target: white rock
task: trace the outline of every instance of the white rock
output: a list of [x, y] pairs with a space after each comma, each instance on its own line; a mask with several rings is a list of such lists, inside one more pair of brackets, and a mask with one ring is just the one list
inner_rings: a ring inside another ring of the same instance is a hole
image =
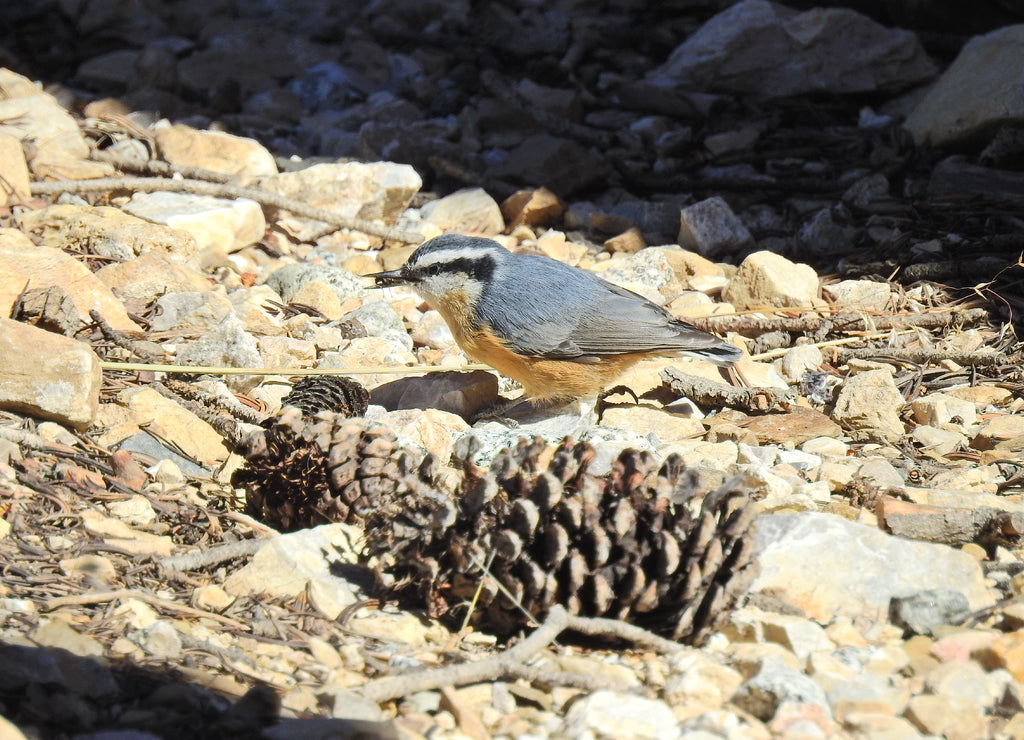
[[874, 311], [883, 311], [888, 307], [891, 291], [890, 287], [887, 283], [868, 280], [846, 280], [830, 285], [824, 286], [823, 290], [831, 296], [837, 307], [844, 309], [864, 309]]
[[969, 401], [939, 392], [928, 394], [914, 400], [911, 405], [915, 420], [920, 424], [949, 424], [955, 416], [960, 418], [955, 424], [964, 429], [977, 421], [977, 417], [975, 404]]
[[986, 586], [980, 564], [968, 554], [943, 545], [908, 540], [892, 536], [877, 529], [832, 515], [813, 512], [761, 516], [757, 521], [756, 540], [759, 546], [757, 561], [761, 569], [750, 589], [752, 593], [767, 593], [803, 610], [806, 616], [820, 623], [826, 623], [838, 615], [874, 621], [886, 621], [890, 600], [895, 596], [906, 596], [931, 588], [946, 588], [959, 591], [966, 596], [972, 610], [980, 609], [994, 602]]
[[614, 738], [618, 740], [673, 740], [681, 735], [673, 712], [664, 702], [631, 694], [603, 690], [594, 692], [574, 703], [567, 713], [561, 733], [568, 738]]
[[229, 253], [253, 244], [263, 237], [266, 227], [266, 223], [261, 206], [255, 201], [245, 198], [228, 200], [206, 196], [165, 192], [151, 193], [136, 193], [125, 207], [125, 211], [137, 217], [183, 230], [193, 236], [201, 252]]

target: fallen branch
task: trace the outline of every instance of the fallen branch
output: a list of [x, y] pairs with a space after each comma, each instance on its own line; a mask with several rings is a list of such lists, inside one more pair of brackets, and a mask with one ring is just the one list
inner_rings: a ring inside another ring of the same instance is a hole
[[45, 612], [67, 606], [83, 606], [119, 600], [134, 599], [144, 602], [159, 609], [182, 614], [195, 618], [205, 618], [215, 620], [246, 632], [250, 630], [250, 626], [236, 620], [211, 612], [201, 610], [157, 597], [152, 594], [140, 590], [128, 589], [122, 589], [113, 591], [89, 593], [52, 598], [44, 602], [41, 607]]
[[591, 690], [608, 688], [623, 689], [610, 686], [606, 681], [579, 674], [551, 671], [526, 665], [527, 661], [552, 643], [563, 630], [570, 630], [592, 636], [612, 637], [667, 653], [673, 653], [684, 649], [683, 645], [660, 637], [641, 628], [614, 619], [588, 618], [568, 615], [564, 607], [557, 605], [551, 608], [546, 619], [533, 633], [512, 647], [499, 654], [478, 661], [372, 680], [355, 690], [363, 698], [379, 703], [392, 700], [415, 692], [501, 679], [505, 677], [516, 677], [558, 685], [566, 685]]
[[756, 315], [732, 315], [716, 316], [687, 320], [701, 330], [723, 333], [730, 331], [747, 336], [754, 336], [772, 331], [784, 331], [796, 333], [820, 332], [824, 328], [828, 332], [875, 331], [913, 327], [928, 329], [942, 328], [956, 324], [971, 324], [983, 321], [990, 316], [985, 309], [973, 308], [915, 314], [885, 315], [871, 315], [866, 312], [847, 312], [824, 316], [812, 315], [796, 317], [768, 317]]
[[793, 390], [763, 387], [739, 388], [711, 381], [698, 376], [683, 373], [675, 368], [667, 367], [659, 373], [665, 387], [678, 396], [684, 396], [699, 406], [723, 406], [761, 413], [783, 408], [796, 402], [796, 396]]
[[200, 569], [254, 554], [266, 544], [269, 540], [265, 538], [259, 539], [249, 539], [218, 546], [211, 549], [199, 549], [180, 555], [164, 558], [156, 562], [159, 567], [172, 571], [185, 572]]
[[936, 364], [946, 361], [951, 361], [959, 365], [990, 366], [999, 366], [1009, 364], [1009, 359], [1005, 353], [988, 351], [955, 351], [936, 349], [880, 348], [833, 349], [825, 354], [834, 364], [846, 362], [852, 359], [888, 359], [917, 364]]
[[553, 642], [569, 623], [569, 616], [563, 606], [557, 605], [551, 608], [545, 621], [530, 635], [509, 649], [490, 657], [478, 661], [437, 668], [373, 680], [358, 688], [358, 694], [368, 700], [380, 703], [421, 691], [431, 690], [450, 685], [463, 685], [498, 679], [521, 668], [532, 657]]
[[31, 183], [31, 193], [35, 195], [126, 190], [141, 192], [175, 192], [226, 198], [248, 198], [263, 205], [286, 210], [296, 215], [333, 225], [340, 229], [345, 228], [386, 239], [408, 243], [419, 243], [423, 241], [423, 235], [416, 232], [392, 228], [362, 219], [349, 218], [266, 190], [198, 180], [136, 177], [100, 178], [84, 180], [67, 180]]
[[93, 309], [88, 313], [105, 338], [117, 346], [128, 351], [143, 360], [153, 362], [164, 359], [165, 355], [160, 345], [151, 341], [136, 339], [127, 332], [113, 328], [104, 318], [98, 310]]

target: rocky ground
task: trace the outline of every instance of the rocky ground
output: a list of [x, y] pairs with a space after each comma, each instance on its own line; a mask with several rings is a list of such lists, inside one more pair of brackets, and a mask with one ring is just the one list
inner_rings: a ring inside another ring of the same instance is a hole
[[[1018, 339], [1024, 215], [1024, 102], [1019, 83], [1024, 24], [1013, 3], [979, 3], [964, 20], [940, 2], [916, 34], [890, 26], [919, 16], [870, 17], [847, 9], [790, 10], [767, 2], [646, 4], [619, 2], [597, 10], [510, 3], [371, 3], [361, 9], [312, 0], [303, 4], [182, 4], [30, 3], [10, 11], [15, 32], [0, 37], [0, 298], [0, 460], [0, 737], [811, 738], [1024, 738], [1024, 501], [1024, 383]], [[646, 360], [596, 412], [575, 405], [512, 424], [469, 419], [516, 388], [462, 356], [440, 317], [405, 289], [374, 290], [364, 275], [399, 266], [421, 240], [448, 231], [478, 234], [594, 272], [745, 348], [745, 357], [727, 373], [699, 360]], [[599, 486], [604, 504], [576, 541], [565, 523], [515, 520], [554, 485], [558, 513]], [[600, 534], [609, 560], [649, 546], [645, 577], [674, 584], [652, 605], [624, 596], [620, 570], [593, 555]], [[299, 379], [332, 373], [366, 386], [314, 384], [301, 398], [341, 410], [316, 422], [279, 409]], [[673, 538], [611, 521], [613, 491], [639, 516], [676, 515]], [[508, 547], [517, 532], [571, 541], [556, 560]], [[489, 485], [502, 492], [480, 523], [463, 526], [470, 499]], [[532, 614], [497, 623], [498, 581]], [[527, 570], [559, 586], [547, 602], [525, 587]], [[573, 553], [587, 545], [580, 588], [569, 588]], [[397, 588], [430, 555], [435, 577]], [[739, 509], [715, 508], [726, 491]]]

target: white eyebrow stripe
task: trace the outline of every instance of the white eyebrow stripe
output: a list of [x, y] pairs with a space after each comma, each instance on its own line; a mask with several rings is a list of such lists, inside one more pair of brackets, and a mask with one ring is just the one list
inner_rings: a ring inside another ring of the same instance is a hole
[[421, 259], [417, 260], [417, 266], [425, 266], [442, 262], [447, 262], [462, 258], [474, 260], [488, 255], [493, 254], [493, 250], [485, 248], [469, 247], [458, 247], [460, 248], [438, 250], [427, 254]]

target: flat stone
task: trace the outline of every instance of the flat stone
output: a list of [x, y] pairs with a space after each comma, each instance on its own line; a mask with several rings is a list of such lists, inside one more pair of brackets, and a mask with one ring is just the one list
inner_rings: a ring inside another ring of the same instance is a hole
[[125, 331], [136, 331], [140, 328], [129, 317], [123, 305], [101, 281], [83, 264], [70, 255], [58, 249], [36, 245], [18, 230], [0, 228], [0, 315], [9, 316], [17, 298], [27, 284], [41, 290], [57, 285], [66, 292], [81, 317], [88, 317], [91, 310], [97, 310], [112, 327]]
[[144, 425], [160, 438], [172, 441], [187, 455], [207, 466], [213, 466], [224, 461], [230, 453], [223, 438], [213, 427], [173, 401], [162, 396], [150, 387], [127, 388], [118, 394], [117, 402], [131, 411], [132, 417], [137, 425]]
[[129, 214], [187, 232], [194, 238], [200, 252], [217, 254], [233, 252], [255, 243], [265, 235], [266, 223], [261, 206], [255, 201], [245, 198], [228, 200], [209, 196], [167, 192], [136, 193], [124, 208]]
[[120, 520], [105, 516], [97, 511], [87, 510], [81, 513], [82, 527], [88, 532], [102, 537], [105, 543], [131, 554], [139, 556], [153, 555], [160, 557], [169, 557], [175, 544], [169, 536], [159, 536], [130, 527]]
[[1011, 390], [992, 385], [981, 385], [977, 386], [963, 386], [947, 388], [942, 392], [948, 395], [970, 401], [978, 408], [984, 408], [990, 405], [999, 406], [1007, 404], [1014, 397]]
[[768, 251], [759, 251], [745, 257], [736, 274], [722, 292], [722, 299], [739, 307], [811, 307], [820, 302], [818, 276], [809, 265], [794, 263], [782, 256]]
[[424, 220], [444, 231], [455, 231], [478, 234], [498, 234], [506, 228], [499, 204], [483, 188], [466, 188], [429, 202], [420, 209]]
[[857, 439], [890, 442], [898, 440], [904, 433], [904, 426], [898, 415], [904, 405], [904, 398], [896, 386], [891, 373], [885, 370], [871, 370], [848, 377], [837, 396], [833, 419], [849, 427], [851, 436]]
[[1004, 634], [971, 649], [971, 657], [977, 661], [988, 670], [1000, 668], [1007, 670], [1018, 681], [1024, 681], [1024, 629]]
[[743, 0], [713, 17], [674, 50], [665, 64], [652, 72], [647, 78], [658, 87], [742, 93], [768, 98], [826, 91], [834, 95], [904, 89], [930, 79], [937, 70], [912, 32], [883, 26], [863, 15], [845, 8], [815, 8], [802, 13], [779, 4], [760, 0]]
[[618, 253], [635, 254], [646, 247], [647, 243], [641, 230], [635, 227], [633, 227], [617, 235], [606, 240], [603, 244], [605, 251], [612, 253]]
[[823, 291], [829, 295], [838, 308], [883, 311], [888, 307], [891, 294], [891, 288], [887, 283], [869, 280], [844, 280], [833, 284], [823, 286]]
[[606, 427], [628, 429], [654, 435], [663, 443], [683, 442], [703, 437], [705, 430], [703, 423], [696, 419], [670, 413], [665, 410], [643, 405], [608, 407], [602, 415], [601, 425]]
[[1002, 28], [970, 39], [963, 47], [955, 60], [907, 116], [904, 125], [918, 144], [941, 146], [986, 136], [1002, 125], [1020, 125], [1024, 120], [1024, 92], [1021, 88], [1019, 62], [1024, 49], [1024, 24]]
[[755, 434], [760, 445], [790, 443], [798, 446], [811, 439], [822, 437], [839, 437], [843, 430], [826, 415], [817, 410], [802, 406], [794, 405], [784, 412], [750, 417], [742, 423], [744, 427]]
[[338, 567], [356, 563], [362, 535], [356, 527], [339, 523], [332, 523], [275, 537], [259, 550], [248, 564], [232, 573], [224, 582], [224, 589], [230, 594], [241, 596], [263, 593], [273, 597], [295, 598], [309, 589], [311, 594], [316, 593], [316, 604], [327, 619], [336, 619], [343, 609], [357, 601], [357, 588], [349, 581], [335, 574]]
[[720, 196], [714, 196], [682, 209], [680, 213], [680, 229], [677, 243], [684, 249], [691, 250], [705, 257], [712, 257], [739, 250], [753, 243], [753, 238], [743, 223]]
[[44, 330], [8, 319], [0, 319], [0, 408], [58, 422], [79, 429], [88, 427], [98, 414], [102, 374], [98, 357], [87, 344]]
[[911, 433], [912, 440], [921, 446], [921, 450], [936, 456], [944, 456], [966, 445], [967, 437], [963, 434], [951, 430], [941, 429], [927, 425], [921, 425], [914, 428]]
[[129, 214], [118, 208], [103, 206], [82, 206], [71, 204], [56, 204], [37, 211], [24, 213], [19, 222], [22, 228], [37, 235], [42, 245], [62, 249], [69, 249], [125, 262], [144, 254], [162, 254], [174, 260], [186, 262], [196, 256], [198, 249], [196, 241], [190, 233]]
[[[759, 517], [755, 537], [759, 547], [757, 560], [762, 570], [751, 585], [751, 593], [765, 592], [802, 610], [807, 617], [824, 624], [838, 615], [885, 622], [892, 597], [908, 596], [930, 588], [952, 589], [964, 594], [972, 611], [990, 605], [994, 600], [985, 585], [980, 566], [969, 554], [942, 545], [911, 541], [889, 535], [877, 529], [827, 514], [804, 512]], [[892, 568], [891, 563], [901, 563], [899, 570]]]
[[169, 163], [180, 166], [201, 168], [244, 180], [251, 178], [278, 174], [278, 170], [274, 156], [256, 140], [219, 131], [199, 130], [180, 124], [165, 128], [159, 128], [155, 131], [154, 136], [161, 157]]
[[0, 101], [0, 131], [21, 140], [31, 139], [36, 153], [30, 158], [29, 167], [37, 177], [42, 177], [53, 173], [52, 166], [66, 161], [87, 160], [89, 156], [89, 147], [77, 122], [67, 110], [53, 96], [36, 87], [33, 94], [8, 96]]

